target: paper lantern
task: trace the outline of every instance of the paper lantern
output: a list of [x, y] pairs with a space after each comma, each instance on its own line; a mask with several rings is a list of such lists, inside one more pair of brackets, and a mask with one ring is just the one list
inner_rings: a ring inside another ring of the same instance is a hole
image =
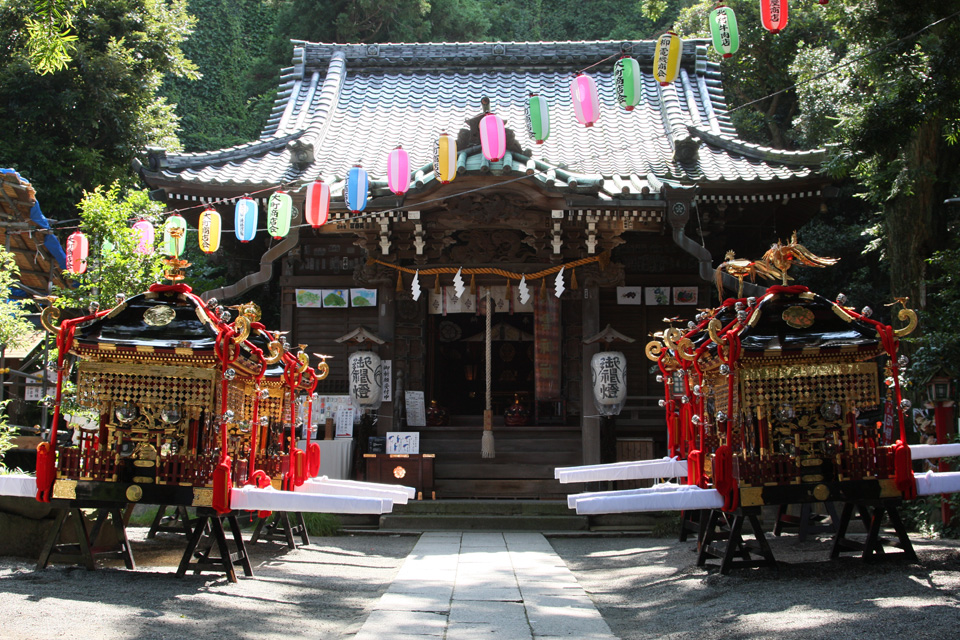
[[769, 31], [776, 34], [780, 32], [786, 26], [788, 19], [788, 4], [787, 0], [760, 0], [762, 26]]
[[329, 215], [330, 199], [330, 193], [329, 186], [321, 181], [315, 181], [307, 187], [305, 201], [305, 217], [308, 223], [314, 228], [318, 228], [326, 224]]
[[364, 210], [367, 204], [368, 190], [368, 174], [360, 165], [356, 165], [348, 171], [344, 194], [346, 205], [349, 210], [354, 213], [358, 213]]
[[479, 121], [479, 129], [482, 153], [486, 159], [492, 162], [501, 160], [505, 154], [506, 150], [506, 139], [504, 121], [496, 114], [488, 113]]
[[163, 253], [170, 257], [178, 258], [184, 252], [187, 226], [185, 219], [179, 215], [175, 214], [167, 219], [164, 223], [163, 230]]
[[351, 354], [348, 358], [349, 391], [351, 398], [356, 405], [362, 409], [377, 409], [382, 403], [382, 365], [380, 357], [375, 353], [368, 351], [359, 351]]
[[77, 231], [69, 236], [67, 240], [66, 253], [66, 270], [76, 275], [85, 273], [87, 269], [87, 261], [89, 250], [89, 245], [88, 240], [83, 232]]
[[441, 133], [438, 139], [434, 155], [434, 168], [437, 179], [443, 184], [451, 182], [456, 176], [457, 150], [456, 140], [452, 135], [445, 133]]
[[235, 207], [235, 232], [236, 236], [240, 242], [245, 243], [251, 241], [255, 236], [258, 223], [258, 204], [252, 199], [244, 197], [238, 200]]
[[140, 220], [132, 226], [133, 233], [136, 243], [135, 252], [141, 255], [148, 255], [153, 254], [155, 237], [155, 230], [153, 225], [147, 220]]
[[682, 40], [674, 32], [667, 32], [659, 37], [656, 43], [655, 48], [653, 67], [654, 75], [658, 82], [663, 86], [670, 84], [676, 79], [679, 73], [680, 60], [682, 51]]
[[410, 175], [409, 158], [408, 153], [399, 146], [389, 153], [387, 171], [388, 177], [388, 186], [390, 191], [398, 195], [403, 195], [409, 188]]
[[629, 57], [623, 57], [615, 63], [614, 75], [618, 102], [626, 111], [632, 111], [642, 98], [642, 76], [639, 63], [636, 59]]
[[101, 255], [106, 253], [110, 253], [115, 252], [115, 245], [110, 239], [106, 238], [101, 242]]
[[713, 43], [715, 50], [725, 58], [731, 57], [739, 49], [739, 33], [735, 14], [732, 8], [720, 5], [709, 14], [709, 20]]
[[550, 129], [548, 105], [545, 98], [533, 92], [529, 97], [526, 110], [526, 121], [528, 133], [538, 144], [542, 144], [549, 137]]
[[267, 210], [267, 229], [269, 234], [276, 239], [282, 239], [288, 235], [290, 228], [290, 222], [292, 214], [292, 199], [290, 195], [283, 191], [277, 191], [271, 195], [268, 201]]
[[618, 415], [625, 401], [627, 392], [626, 369], [627, 362], [624, 354], [620, 352], [607, 351], [594, 354], [591, 359], [591, 366], [592, 382], [595, 404], [601, 415], [607, 416]]
[[599, 99], [596, 84], [592, 78], [584, 74], [578, 74], [570, 84], [571, 95], [577, 120], [586, 127], [591, 127], [599, 118]]
[[203, 211], [199, 217], [198, 226], [198, 238], [200, 250], [206, 253], [213, 253], [217, 251], [220, 245], [221, 225], [221, 216], [217, 210], [211, 208]]

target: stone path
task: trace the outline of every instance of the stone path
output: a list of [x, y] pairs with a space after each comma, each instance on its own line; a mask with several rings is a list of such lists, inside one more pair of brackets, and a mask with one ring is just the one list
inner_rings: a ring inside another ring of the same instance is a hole
[[576, 579], [542, 534], [521, 532], [428, 532], [423, 534], [387, 591], [380, 599], [356, 636], [356, 640], [435, 638], [454, 640], [505, 638], [513, 640], [563, 638], [590, 640], [616, 640], [609, 627]]

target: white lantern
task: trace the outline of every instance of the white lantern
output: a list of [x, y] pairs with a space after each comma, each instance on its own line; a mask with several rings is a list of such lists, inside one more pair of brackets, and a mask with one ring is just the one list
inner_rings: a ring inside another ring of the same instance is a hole
[[352, 400], [360, 409], [370, 409], [375, 410], [380, 407], [382, 400], [382, 366], [380, 357], [375, 353], [368, 351], [359, 351], [351, 354], [348, 358], [349, 392]]
[[613, 416], [619, 414], [625, 401], [627, 392], [626, 369], [626, 358], [622, 352], [605, 351], [597, 353], [591, 357], [591, 367], [593, 391], [595, 404], [600, 414], [604, 416]]

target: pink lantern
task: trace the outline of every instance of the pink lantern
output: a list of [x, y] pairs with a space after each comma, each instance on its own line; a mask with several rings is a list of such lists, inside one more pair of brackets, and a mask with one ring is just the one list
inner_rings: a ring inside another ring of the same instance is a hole
[[502, 118], [493, 113], [489, 113], [480, 120], [479, 127], [482, 151], [485, 158], [490, 161], [498, 161], [504, 157], [506, 150], [506, 144], [505, 127]]
[[141, 220], [134, 224], [132, 229], [137, 245], [135, 248], [135, 252], [141, 255], [151, 255], [154, 249], [155, 233], [154, 227], [148, 220]]
[[314, 228], [318, 228], [326, 224], [328, 219], [330, 203], [330, 193], [329, 186], [321, 181], [315, 181], [307, 187], [305, 201], [305, 216], [308, 223]]
[[66, 252], [66, 270], [76, 275], [83, 274], [87, 268], [87, 259], [89, 251], [89, 247], [88, 240], [82, 232], [76, 231], [69, 236], [67, 240]]
[[760, 0], [762, 26], [769, 31], [775, 34], [780, 32], [786, 26], [788, 19], [788, 4], [787, 0]]
[[389, 153], [387, 170], [388, 176], [388, 186], [390, 191], [398, 195], [403, 195], [409, 188], [410, 171], [408, 153], [399, 146]]
[[582, 74], [578, 74], [571, 83], [570, 88], [571, 95], [577, 120], [586, 127], [591, 127], [600, 118], [599, 101], [597, 88], [593, 79], [589, 76]]

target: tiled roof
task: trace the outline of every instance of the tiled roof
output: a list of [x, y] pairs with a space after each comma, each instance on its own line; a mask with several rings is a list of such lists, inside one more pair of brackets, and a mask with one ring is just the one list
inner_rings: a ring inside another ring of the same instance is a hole
[[[651, 76], [653, 41], [347, 45], [295, 42], [294, 66], [284, 70], [275, 108], [260, 140], [213, 152], [174, 155], [152, 154], [144, 173], [151, 184], [219, 187], [242, 190], [320, 178], [332, 183], [334, 196], [342, 189], [342, 181], [351, 166], [360, 163], [370, 172], [372, 192], [385, 191], [387, 153], [400, 144], [408, 151], [417, 190], [432, 182], [434, 142], [442, 131], [456, 135], [482, 112], [481, 98], [489, 98], [491, 110], [503, 117], [518, 143], [504, 163], [484, 164], [478, 148], [460, 150], [461, 172], [528, 172], [551, 188], [581, 190], [587, 185], [602, 197], [639, 197], [652, 178], [701, 187], [750, 184], [784, 190], [815, 175], [823, 159], [822, 152], [793, 153], [767, 149], [738, 140], [726, 110], [719, 65], [706, 59], [706, 40], [685, 41], [679, 79], [664, 88]], [[639, 61], [643, 75], [643, 101], [630, 113], [616, 104], [614, 62], [622, 51], [630, 51]], [[577, 71], [596, 64], [586, 71], [598, 84], [602, 115], [592, 128], [583, 127], [575, 118], [568, 85]], [[539, 92], [550, 104], [550, 138], [539, 146], [526, 133], [525, 108], [529, 92]], [[307, 152], [296, 161], [297, 148]]]
[[6, 246], [13, 254], [20, 272], [20, 283], [36, 294], [46, 294], [51, 279], [58, 286], [64, 286], [61, 271], [65, 263], [65, 255], [58, 239], [50, 230], [51, 225], [42, 213], [32, 184], [14, 169], [0, 169], [0, 246]]

